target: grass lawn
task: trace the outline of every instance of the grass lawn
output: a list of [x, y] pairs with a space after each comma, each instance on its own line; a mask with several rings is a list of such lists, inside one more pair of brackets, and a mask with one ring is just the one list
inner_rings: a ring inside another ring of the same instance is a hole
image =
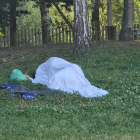
[[57, 56], [79, 65], [82, 69], [86, 77], [91, 83], [93, 85], [107, 90], [110, 94], [103, 97], [97, 98], [84, 98], [77, 94], [72, 94], [49, 96], [39, 96], [30, 100], [24, 100], [18, 93], [14, 99], [11, 95], [0, 90], [0, 140], [85, 140], [139, 140], [140, 138], [140, 43], [132, 42], [125, 43], [119, 42], [108, 43], [99, 43], [93, 44], [94, 48], [92, 54], [78, 55], [72, 56], [72, 45], [63, 44], [35, 47], [33, 47], [0, 48], [0, 84], [4, 84], [10, 82], [14, 82], [29, 88], [33, 87], [38, 90], [45, 89], [45, 86], [38, 84], [33, 84], [29, 81], [20, 82], [12, 81], [8, 78], [12, 70], [16, 68], [20, 69], [25, 74], [32, 76], [32, 73], [36, 70], [38, 66], [52, 56]]

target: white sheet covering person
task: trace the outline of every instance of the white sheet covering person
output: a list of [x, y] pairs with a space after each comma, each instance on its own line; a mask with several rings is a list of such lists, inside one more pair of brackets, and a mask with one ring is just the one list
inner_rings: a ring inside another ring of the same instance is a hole
[[33, 84], [34, 83], [38, 83], [49, 86], [47, 87], [53, 89], [61, 90], [68, 93], [72, 93], [76, 92], [80, 94], [81, 96], [86, 97], [97, 97], [105, 95], [109, 93], [107, 91], [96, 87], [90, 84], [90, 83], [85, 77], [83, 72], [80, 67], [76, 64], [71, 63], [61, 58], [56, 57], [52, 57], [47, 60], [47, 61], [43, 63], [37, 68], [35, 76], [35, 79], [30, 78]]

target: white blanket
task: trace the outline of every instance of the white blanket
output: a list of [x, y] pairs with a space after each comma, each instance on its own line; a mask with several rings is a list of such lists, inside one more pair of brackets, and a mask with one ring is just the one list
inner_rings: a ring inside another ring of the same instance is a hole
[[35, 79], [30, 78], [33, 84], [34, 83], [39, 83], [48, 86], [48, 88], [54, 89], [61, 90], [68, 93], [73, 93], [75, 92], [80, 94], [81, 96], [86, 97], [97, 97], [105, 95], [109, 93], [107, 91], [96, 87], [90, 84], [90, 82], [86, 79], [84, 74], [80, 67], [76, 64], [71, 63], [61, 58], [56, 57], [52, 57], [47, 60], [47, 61], [43, 63], [37, 68], [35, 76]]

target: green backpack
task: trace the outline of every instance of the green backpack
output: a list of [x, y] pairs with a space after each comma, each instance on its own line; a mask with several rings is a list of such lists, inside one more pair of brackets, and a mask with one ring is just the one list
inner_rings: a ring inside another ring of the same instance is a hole
[[23, 74], [22, 73], [19, 69], [14, 69], [11, 73], [10, 75], [10, 79], [13, 80], [24, 81], [26, 78], [27, 77]]

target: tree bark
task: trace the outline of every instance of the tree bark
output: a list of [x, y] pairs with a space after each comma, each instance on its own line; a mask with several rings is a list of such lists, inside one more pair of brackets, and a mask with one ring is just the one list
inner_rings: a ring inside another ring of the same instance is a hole
[[11, 3], [10, 6], [10, 46], [12, 47], [16, 47], [17, 45], [17, 39], [16, 24], [16, 8], [17, 2], [18, 1], [14, 0], [14, 3]]
[[49, 8], [47, 8], [47, 3], [45, 2], [40, 2], [40, 6], [41, 16], [42, 32], [42, 36], [43, 44], [48, 44], [49, 42]]
[[132, 0], [124, 0], [124, 8], [123, 19], [122, 28], [119, 35], [119, 40], [122, 41], [132, 41], [133, 39], [133, 7], [134, 1]]
[[74, 44], [74, 53], [78, 53], [78, 52], [82, 54], [86, 52], [84, 51], [88, 51], [90, 53], [92, 49], [92, 45], [90, 31], [89, 21], [88, 14], [88, 0], [73, 0], [74, 6], [74, 38], [73, 36]]

